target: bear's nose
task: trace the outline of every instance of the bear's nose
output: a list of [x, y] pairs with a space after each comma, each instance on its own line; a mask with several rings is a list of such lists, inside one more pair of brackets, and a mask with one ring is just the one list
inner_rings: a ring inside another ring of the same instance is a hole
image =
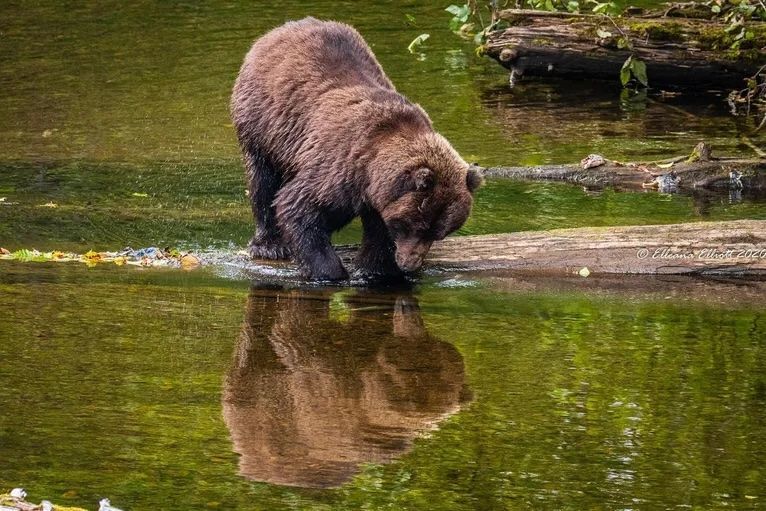
[[405, 257], [401, 257], [397, 256], [396, 261], [400, 269], [406, 272], [413, 272], [418, 270], [422, 266], [424, 258], [423, 256], [415, 255], [412, 254]]
[[431, 245], [430, 242], [417, 241], [413, 242], [402, 241], [397, 243], [396, 258], [396, 262], [400, 269], [406, 272], [413, 272], [418, 270], [422, 265]]

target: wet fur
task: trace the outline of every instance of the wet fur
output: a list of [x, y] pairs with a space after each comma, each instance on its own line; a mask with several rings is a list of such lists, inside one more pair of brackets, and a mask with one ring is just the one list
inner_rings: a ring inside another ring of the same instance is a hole
[[[420, 263], [433, 240], [440, 239], [461, 226], [471, 209], [471, 191], [480, 183], [445, 139], [435, 133], [424, 110], [397, 93], [362, 37], [350, 26], [308, 18], [278, 27], [257, 40], [247, 55], [235, 84], [231, 102], [232, 117], [244, 157], [249, 195], [258, 228], [248, 247], [252, 257], [275, 259], [294, 256], [307, 276], [317, 279], [342, 279], [348, 276], [330, 243], [330, 235], [360, 215], [364, 228], [363, 241], [355, 263], [363, 273], [395, 274]], [[430, 170], [430, 176], [417, 174], [423, 168]]]

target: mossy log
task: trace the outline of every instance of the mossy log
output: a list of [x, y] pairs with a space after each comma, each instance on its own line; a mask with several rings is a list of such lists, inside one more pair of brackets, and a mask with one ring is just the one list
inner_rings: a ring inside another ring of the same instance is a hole
[[680, 88], [741, 87], [745, 78], [753, 76], [766, 61], [766, 22], [749, 22], [748, 29], [755, 35], [737, 50], [727, 50], [732, 42], [724, 24], [709, 20], [659, 16], [623, 17], [610, 18], [605, 16], [528, 10], [509, 9], [498, 12], [498, 19], [511, 24], [508, 28], [490, 32], [482, 51], [513, 72], [512, 77], [524, 75], [606, 79], [617, 80], [625, 60], [632, 55], [646, 64], [649, 82], [653, 87]]
[[491, 167], [484, 170], [485, 176], [529, 180], [543, 180], [571, 182], [591, 188], [612, 187], [619, 190], [636, 191], [651, 189], [667, 192], [689, 190], [726, 190], [761, 191], [766, 190], [766, 159], [749, 159], [725, 158], [690, 161], [687, 156], [659, 162], [625, 163], [607, 160], [602, 165], [584, 169], [582, 164], [570, 164], [510, 167]]
[[529, 273], [562, 275], [583, 274], [672, 274], [731, 275], [765, 278], [766, 274], [766, 220], [738, 220], [740, 221], [707, 222], [661, 225], [562, 229], [548, 231], [460, 237], [452, 237], [434, 245], [426, 262], [432, 267], [475, 270], [506, 269]]

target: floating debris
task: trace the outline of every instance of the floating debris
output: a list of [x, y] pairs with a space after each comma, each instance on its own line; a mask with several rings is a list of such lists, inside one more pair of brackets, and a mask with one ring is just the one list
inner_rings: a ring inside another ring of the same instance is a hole
[[196, 256], [187, 252], [181, 252], [176, 249], [160, 249], [156, 247], [151, 247], [135, 250], [131, 248], [126, 248], [118, 252], [98, 252], [91, 250], [83, 254], [59, 251], [41, 252], [34, 249], [22, 249], [12, 252], [0, 246], [0, 260], [13, 260], [23, 262], [78, 262], [93, 266], [104, 263], [111, 263], [121, 266], [126, 265], [146, 267], [179, 267], [185, 270], [191, 270], [200, 266], [202, 261]]
[[678, 184], [679, 180], [678, 176], [673, 170], [668, 173], [659, 175], [657, 175], [649, 182], [641, 184], [643, 188], [656, 188], [661, 193], [674, 193], [678, 191]]
[[[0, 511], [88, 511], [79, 507], [72, 507], [57, 505], [48, 500], [42, 500], [39, 505], [26, 501], [27, 494], [23, 488], [15, 488], [8, 493], [0, 494]], [[119, 509], [111, 506], [109, 499], [104, 499], [100, 500], [98, 511], [122, 511]]]
[[581, 168], [585, 170], [596, 167], [604, 165], [607, 163], [607, 160], [602, 156], [598, 154], [590, 154], [581, 160], [580, 164]]
[[107, 498], [103, 498], [99, 503], [99, 511], [122, 511], [121, 509], [111, 506], [111, 501]]

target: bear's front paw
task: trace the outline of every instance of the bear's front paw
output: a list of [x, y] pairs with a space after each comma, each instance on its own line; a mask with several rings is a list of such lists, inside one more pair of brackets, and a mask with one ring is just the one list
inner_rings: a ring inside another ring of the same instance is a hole
[[303, 277], [311, 280], [326, 281], [338, 281], [347, 280], [349, 277], [348, 273], [338, 258], [336, 257], [325, 260], [314, 260], [306, 264], [301, 265], [301, 273]]
[[353, 278], [370, 282], [390, 282], [407, 281], [407, 275], [396, 266], [374, 267], [363, 266], [361, 267], [357, 267], [353, 273]]
[[392, 257], [387, 254], [381, 254], [368, 250], [363, 250], [355, 257], [354, 264], [356, 268], [354, 274], [355, 278], [368, 280], [389, 279], [397, 280], [402, 278], [405, 274], [397, 265]]
[[253, 239], [250, 242], [246, 250], [249, 256], [254, 259], [281, 260], [290, 258], [290, 250], [285, 244], [280, 241], [264, 241]]

